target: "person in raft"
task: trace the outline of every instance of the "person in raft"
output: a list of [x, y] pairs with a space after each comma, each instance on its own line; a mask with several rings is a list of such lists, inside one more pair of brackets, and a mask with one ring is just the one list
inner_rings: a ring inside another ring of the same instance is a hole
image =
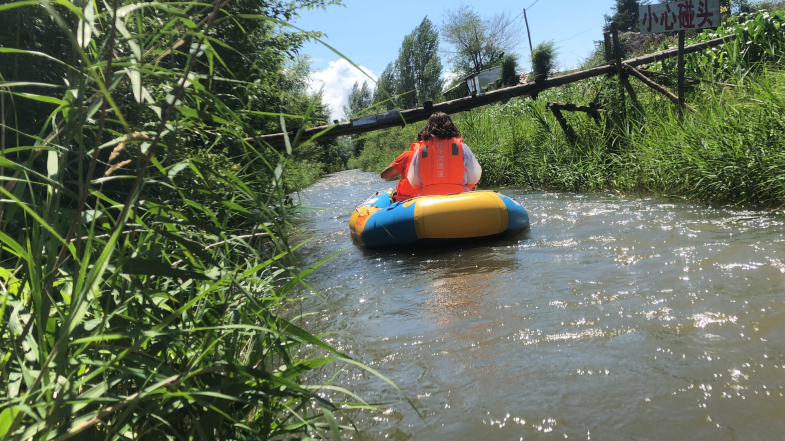
[[420, 145], [419, 141], [411, 145], [410, 149], [404, 152], [395, 159], [390, 166], [384, 169], [380, 175], [382, 179], [392, 179], [399, 175], [402, 177], [398, 182], [395, 191], [393, 194], [393, 200], [396, 202], [407, 200], [417, 196], [420, 190], [412, 187], [406, 177], [408, 169], [412, 159], [415, 148]]
[[466, 192], [470, 191], [480, 179], [482, 171], [478, 162], [469, 148], [460, 137], [460, 133], [449, 116], [441, 111], [431, 115], [426, 125], [418, 136], [419, 145], [414, 148], [413, 157], [407, 173], [407, 179], [414, 189], [420, 188], [419, 196], [441, 195]]

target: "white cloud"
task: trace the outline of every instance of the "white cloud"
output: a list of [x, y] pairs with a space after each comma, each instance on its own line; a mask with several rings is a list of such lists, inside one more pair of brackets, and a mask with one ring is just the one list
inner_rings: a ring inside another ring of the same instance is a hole
[[[367, 81], [372, 90], [375, 86], [367, 76], [344, 59], [340, 59], [337, 61], [330, 61], [328, 68], [323, 71], [311, 74], [311, 83], [310, 87], [312, 92], [318, 91], [322, 86], [324, 91], [323, 98], [323, 102], [329, 106], [333, 118], [338, 118], [343, 115], [343, 106], [347, 105], [348, 97], [354, 83], [357, 82], [362, 86], [363, 81]], [[370, 69], [360, 66], [361, 69], [371, 77], [375, 81], [377, 78]]]
[[444, 84], [444, 89], [446, 90], [449, 86], [451, 82], [454, 78], [459, 78], [463, 75], [462, 74], [461, 72], [456, 72], [451, 69], [446, 69], [444, 75], [443, 74]]

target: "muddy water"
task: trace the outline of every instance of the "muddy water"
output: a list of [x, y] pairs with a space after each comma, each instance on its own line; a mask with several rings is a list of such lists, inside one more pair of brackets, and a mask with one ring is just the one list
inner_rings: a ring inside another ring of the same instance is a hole
[[373, 192], [391, 187], [372, 174], [350, 171], [328, 177], [302, 194], [305, 205], [324, 207], [303, 215], [299, 225], [315, 238], [300, 254], [305, 266], [343, 249], [347, 250], [316, 271], [309, 281], [327, 302], [313, 302], [307, 325], [312, 331], [334, 331], [331, 342], [391, 379], [412, 399], [422, 418], [385, 382], [350, 368], [335, 381], [371, 401], [393, 401], [384, 412], [358, 412], [352, 418], [367, 439], [785, 439], [785, 229], [782, 218], [729, 208], [713, 208], [674, 199], [622, 197], [608, 194], [583, 195], [501, 190], [523, 203], [531, 215], [531, 232], [512, 241], [444, 250], [373, 252], [353, 247], [347, 223], [353, 207]]

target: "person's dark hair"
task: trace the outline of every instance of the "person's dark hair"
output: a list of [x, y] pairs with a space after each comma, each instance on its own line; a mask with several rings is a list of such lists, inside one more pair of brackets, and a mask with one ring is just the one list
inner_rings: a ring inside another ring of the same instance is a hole
[[437, 112], [430, 116], [427, 123], [418, 135], [418, 140], [423, 141], [427, 140], [434, 136], [441, 139], [458, 138], [461, 136], [459, 131], [449, 116], [442, 112]]

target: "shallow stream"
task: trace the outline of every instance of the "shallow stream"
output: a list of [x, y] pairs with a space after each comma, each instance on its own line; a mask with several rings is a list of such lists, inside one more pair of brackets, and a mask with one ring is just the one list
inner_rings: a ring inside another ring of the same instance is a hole
[[354, 423], [364, 432], [363, 439], [469, 440], [478, 439], [785, 439], [785, 226], [782, 217], [731, 208], [714, 208], [673, 199], [594, 194], [586, 195], [499, 189], [522, 203], [530, 213], [531, 231], [516, 240], [441, 250], [374, 252], [354, 247], [347, 223], [354, 207], [374, 192], [393, 186], [370, 173], [348, 171], [329, 176], [302, 193], [303, 205], [317, 207], [297, 221], [307, 236], [316, 237], [298, 253], [305, 267], [346, 248], [307, 280], [326, 300], [308, 302], [314, 312], [306, 325], [312, 332], [334, 331], [329, 341], [391, 379], [409, 396], [423, 418], [387, 383], [353, 368], [340, 376], [336, 383], [369, 400], [392, 402], [385, 412], [354, 413]]

